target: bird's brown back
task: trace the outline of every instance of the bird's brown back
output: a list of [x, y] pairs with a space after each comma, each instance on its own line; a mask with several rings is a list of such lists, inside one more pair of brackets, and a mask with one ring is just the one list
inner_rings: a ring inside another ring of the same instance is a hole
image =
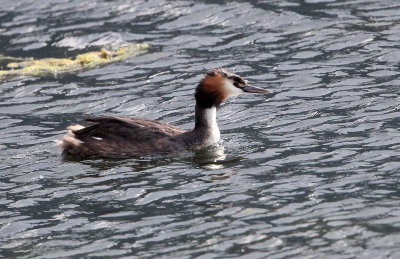
[[97, 118], [89, 118], [86, 120], [93, 123], [86, 127], [72, 131], [73, 137], [79, 141], [80, 145], [70, 145], [63, 151], [67, 156], [71, 155], [75, 157], [96, 157], [119, 158], [136, 157], [156, 153], [162, 153], [174, 151], [179, 148], [179, 144], [175, 141], [174, 137], [187, 131], [169, 124], [151, 120], [137, 118], [119, 117], [99, 117]]

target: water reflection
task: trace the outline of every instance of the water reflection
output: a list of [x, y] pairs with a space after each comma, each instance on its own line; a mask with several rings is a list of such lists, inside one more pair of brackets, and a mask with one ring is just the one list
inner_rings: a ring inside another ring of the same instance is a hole
[[91, 167], [99, 172], [108, 170], [120, 166], [129, 166], [132, 171], [138, 172], [150, 169], [169, 165], [178, 162], [183, 162], [188, 164], [192, 164], [201, 168], [212, 170], [220, 169], [224, 168], [224, 165], [240, 162], [243, 158], [241, 157], [227, 158], [227, 157], [224, 151], [225, 149], [222, 143], [218, 143], [218, 144], [195, 151], [189, 151], [173, 154], [166, 154], [154, 155], [146, 157], [127, 159], [83, 159], [67, 157], [65, 158], [60, 157], [60, 162], [71, 163], [81, 163]]
[[194, 153], [193, 161], [198, 164], [201, 168], [213, 170], [214, 169], [218, 169], [223, 168], [223, 162], [226, 158], [225, 152], [224, 151], [225, 149], [221, 143], [218, 143], [218, 144], [199, 150]]

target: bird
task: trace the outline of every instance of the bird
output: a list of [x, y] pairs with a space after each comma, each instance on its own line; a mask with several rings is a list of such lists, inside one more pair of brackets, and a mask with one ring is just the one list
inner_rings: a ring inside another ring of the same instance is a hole
[[185, 130], [164, 122], [141, 118], [134, 118], [119, 116], [108, 116], [85, 118], [90, 124], [86, 126], [78, 125], [72, 125], [67, 128], [67, 134], [59, 141], [62, 151], [62, 158], [77, 158], [81, 159], [94, 158], [122, 159], [140, 157], [157, 154], [167, 154], [200, 149], [213, 145], [220, 141], [220, 131], [217, 124], [216, 113], [217, 107], [229, 97], [245, 93], [269, 94], [271, 91], [249, 85], [247, 81], [238, 75], [221, 68], [214, 68], [206, 71], [204, 76], [198, 84], [195, 90], [195, 121], [193, 130]]

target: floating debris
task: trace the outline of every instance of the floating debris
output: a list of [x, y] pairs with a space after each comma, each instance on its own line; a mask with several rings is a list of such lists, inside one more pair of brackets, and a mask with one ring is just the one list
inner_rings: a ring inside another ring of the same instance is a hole
[[137, 43], [135, 44], [131, 44], [127, 46], [119, 48], [116, 50], [111, 50], [101, 49], [101, 51], [97, 51], [80, 54], [75, 59], [59, 58], [46, 58], [42, 59], [24, 58], [17, 58], [0, 55], [0, 64], [4, 64], [7, 70], [0, 70], [0, 80], [7, 79], [16, 76], [34, 76], [38, 77], [51, 76], [55, 76], [66, 73], [70, 73], [86, 69], [90, 69], [109, 63], [127, 59], [137, 54], [141, 51], [148, 49], [151, 45], [144, 43]]

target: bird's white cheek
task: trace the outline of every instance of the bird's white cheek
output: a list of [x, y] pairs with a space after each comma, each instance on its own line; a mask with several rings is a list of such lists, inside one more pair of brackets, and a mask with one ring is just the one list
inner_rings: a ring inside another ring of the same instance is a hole
[[236, 87], [231, 83], [233, 82], [227, 81], [226, 81], [224, 85], [224, 90], [228, 96], [236, 96], [242, 93], [244, 92], [240, 89]]

